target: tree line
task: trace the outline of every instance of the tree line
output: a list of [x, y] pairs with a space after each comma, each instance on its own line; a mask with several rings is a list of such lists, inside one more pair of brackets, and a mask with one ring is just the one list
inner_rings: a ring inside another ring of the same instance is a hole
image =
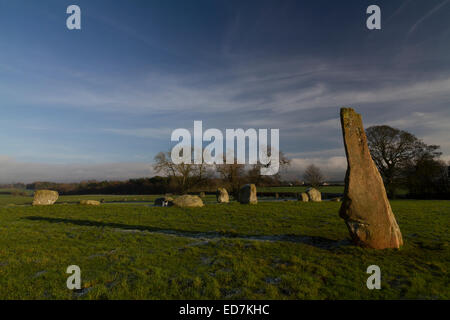
[[448, 198], [450, 190], [449, 177], [449, 164], [440, 159], [441, 154], [439, 145], [429, 145], [419, 139], [414, 135], [406, 131], [401, 130], [385, 125], [380, 126], [372, 126], [366, 130], [369, 148], [373, 159], [383, 179], [388, 194], [390, 198], [396, 197], [398, 189], [406, 189], [411, 197], [418, 198]]
[[[189, 192], [206, 191], [215, 191], [217, 187], [225, 187], [232, 195], [236, 195], [241, 187], [247, 183], [253, 183], [260, 187], [265, 186], [279, 186], [287, 184], [278, 172], [275, 176], [265, 176], [260, 174], [261, 164], [252, 165], [234, 164], [209, 165], [203, 164], [175, 164], [171, 161], [169, 152], [161, 152], [155, 156], [153, 168], [158, 175], [150, 178], [131, 179], [126, 181], [85, 181], [78, 183], [66, 183], [36, 182], [26, 185], [26, 189], [49, 189], [56, 190], [62, 194], [159, 194], [170, 193], [181, 194]], [[449, 163], [440, 160], [440, 147], [436, 145], [428, 145], [411, 133], [388, 126], [387, 125], [369, 127], [366, 132], [371, 155], [383, 179], [389, 198], [395, 198], [400, 190], [414, 198], [450, 198]], [[312, 164], [304, 170], [303, 179], [305, 184], [317, 187], [323, 184], [326, 179], [320, 168]], [[290, 165], [290, 160], [280, 151], [280, 173]]]

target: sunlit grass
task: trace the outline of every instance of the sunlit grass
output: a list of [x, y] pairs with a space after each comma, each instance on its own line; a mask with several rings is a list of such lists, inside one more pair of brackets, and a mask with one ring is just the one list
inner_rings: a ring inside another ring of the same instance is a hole
[[[253, 205], [227, 204], [209, 204], [202, 208], [189, 209], [152, 207], [144, 204], [103, 204], [99, 207], [88, 207], [75, 204], [81, 198], [98, 199], [92, 196], [74, 197], [60, 197], [61, 204], [45, 207], [20, 206], [0, 208], [0, 299], [233, 299], [436, 299], [449, 299], [449, 229], [450, 201], [393, 201], [392, 205], [405, 240], [405, 246], [399, 250], [374, 250], [357, 248], [347, 242], [348, 231], [337, 213], [340, 204], [335, 202], [307, 203], [291, 201]], [[66, 267], [73, 264], [81, 267], [84, 290], [76, 294], [66, 288]], [[366, 268], [372, 264], [380, 265], [382, 273], [382, 290], [368, 290], [366, 286]], [[150, 196], [142, 196], [144, 200], [151, 200]]]

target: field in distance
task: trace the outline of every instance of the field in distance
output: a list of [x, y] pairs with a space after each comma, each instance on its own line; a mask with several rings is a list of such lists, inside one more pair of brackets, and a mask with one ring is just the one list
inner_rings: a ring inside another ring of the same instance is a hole
[[[152, 202], [157, 198], [162, 196], [160, 195], [76, 195], [70, 196], [60, 196], [57, 201], [57, 203], [69, 203], [67, 204], [77, 203], [81, 200], [103, 200], [106, 202]], [[19, 205], [30, 205], [32, 201], [33, 190], [11, 189], [0, 189], [0, 207]], [[305, 192], [308, 187], [304, 186], [299, 186], [297, 187], [266, 187], [258, 188], [258, 192], [272, 192], [298, 193]], [[323, 186], [318, 189], [324, 193], [330, 193], [335, 194], [344, 192], [344, 186]], [[206, 200], [208, 202], [215, 202], [215, 195], [207, 195]]]
[[[287, 186], [288, 187], [262, 187], [258, 188], [258, 192], [280, 192], [299, 193], [304, 192], [310, 187], [306, 186], [295, 186], [291, 187]], [[322, 186], [317, 189], [323, 193], [343, 193], [344, 191], [344, 186]]]
[[[60, 203], [46, 207], [18, 206], [4, 206], [0, 208], [0, 299], [440, 299], [450, 299], [448, 272], [450, 261], [449, 237], [450, 201], [392, 201], [392, 206], [403, 234], [405, 246], [399, 250], [385, 250], [379, 251], [355, 247], [348, 242], [348, 233], [343, 220], [338, 217], [339, 202], [305, 203], [296, 201], [262, 202], [256, 205], [224, 204], [209, 204], [202, 208], [187, 209], [154, 207], [137, 203], [127, 204], [103, 204], [98, 207], [88, 207], [74, 204], [81, 199], [97, 199], [93, 196], [60, 197]], [[382, 275], [382, 290], [370, 290], [366, 288], [367, 267], [373, 264], [380, 266]], [[75, 292], [68, 290], [66, 285], [68, 265], [77, 265], [81, 268], [82, 290]], [[22, 197], [3, 198], [1, 203], [15, 203]], [[129, 196], [150, 201], [157, 196]], [[120, 200], [126, 196], [110, 196]]]

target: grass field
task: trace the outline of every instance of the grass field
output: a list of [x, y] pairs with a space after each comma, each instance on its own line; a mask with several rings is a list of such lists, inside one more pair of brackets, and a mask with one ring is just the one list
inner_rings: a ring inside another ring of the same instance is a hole
[[[157, 195], [80, 195], [74, 196], [60, 196], [57, 203], [78, 203], [81, 199], [104, 200], [107, 202], [130, 202], [143, 201], [152, 202], [157, 198], [161, 196]], [[33, 191], [29, 190], [9, 189], [0, 189], [0, 207], [11, 206], [16, 205], [31, 204], [33, 199], [32, 198]], [[296, 193], [303, 192], [309, 187], [268, 187], [258, 188], [258, 192], [285, 192]], [[341, 186], [324, 186], [319, 188], [320, 192], [333, 193], [343, 193], [345, 187]], [[20, 192], [27, 193], [28, 196], [13, 196], [1, 193]], [[215, 202], [215, 196], [209, 195], [207, 197], [207, 201], [211, 202]]]
[[[264, 187], [258, 188], [258, 192], [290, 192], [297, 193], [304, 192], [310, 187], [306, 186], [297, 186], [291, 187], [287, 186], [289, 187]], [[320, 192], [329, 193], [343, 193], [344, 191], [344, 186], [323, 186], [318, 188]]]
[[[399, 250], [374, 250], [358, 248], [349, 243], [347, 229], [337, 213], [340, 204], [335, 202], [307, 203], [293, 201], [260, 203], [253, 206], [236, 204], [210, 204], [202, 208], [188, 209], [151, 207], [142, 203], [118, 204], [104, 204], [99, 207], [88, 207], [75, 204], [80, 198], [95, 199], [94, 196], [60, 197], [59, 204], [46, 207], [35, 207], [24, 205], [26, 197], [4, 197], [0, 199], [0, 254], [0, 299], [285, 299], [450, 299], [450, 281], [449, 276], [450, 258], [449, 239], [450, 201], [393, 201], [392, 206], [403, 234], [405, 245]], [[77, 265], [81, 268], [82, 290], [76, 292], [68, 290], [66, 268], [70, 265]], [[380, 266], [382, 274], [382, 290], [367, 290], [367, 267], [373, 264]], [[130, 201], [153, 200], [155, 196], [131, 196]], [[110, 196], [119, 201], [126, 196]], [[21, 206], [5, 206], [14, 203]]]
[[[78, 202], [83, 199], [99, 200], [104, 200], [107, 202], [133, 202], [140, 201], [153, 202], [156, 198], [161, 197], [156, 195], [78, 195], [74, 196], [60, 196], [57, 201], [57, 204], [74, 204]], [[1, 195], [0, 193], [0, 207], [20, 205], [31, 205], [33, 198], [32, 196], [19, 196]], [[210, 196], [211, 199], [215, 198]]]
[[[287, 186], [288, 187], [264, 187], [258, 188], [258, 192], [286, 192], [297, 193], [304, 192], [310, 187], [306, 186], [295, 186], [291, 187]], [[334, 185], [336, 186], [322, 186], [318, 188], [322, 193], [344, 193], [344, 186]], [[400, 196], [408, 194], [408, 190], [400, 188], [396, 190], [396, 195]]]

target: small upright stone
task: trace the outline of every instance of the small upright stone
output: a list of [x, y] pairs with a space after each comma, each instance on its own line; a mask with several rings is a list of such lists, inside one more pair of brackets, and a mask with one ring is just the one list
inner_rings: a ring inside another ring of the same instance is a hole
[[219, 203], [228, 203], [229, 201], [229, 195], [226, 189], [224, 188], [222, 188], [218, 187], [216, 195], [218, 204]]
[[33, 206], [40, 205], [53, 205], [57, 200], [59, 196], [58, 192], [50, 190], [37, 190], [34, 194], [34, 198], [32, 204]]
[[320, 191], [316, 189], [311, 187], [306, 190], [307, 196], [308, 194], [309, 201], [314, 202], [321, 202], [322, 200], [321, 196], [321, 192]]
[[299, 199], [297, 200], [304, 202], [308, 202], [309, 200], [308, 194], [304, 192], [303, 192], [299, 195]]
[[402, 236], [386, 194], [385, 188], [381, 177], [371, 157], [361, 116], [350, 108], [342, 108], [340, 113], [341, 123], [348, 166], [346, 174], [344, 196], [339, 214], [345, 221], [353, 241], [358, 245], [377, 249], [392, 248], [399, 248], [403, 243]]
[[246, 184], [240, 189], [239, 196], [239, 202], [242, 204], [257, 204], [257, 195], [256, 186], [253, 184]]

